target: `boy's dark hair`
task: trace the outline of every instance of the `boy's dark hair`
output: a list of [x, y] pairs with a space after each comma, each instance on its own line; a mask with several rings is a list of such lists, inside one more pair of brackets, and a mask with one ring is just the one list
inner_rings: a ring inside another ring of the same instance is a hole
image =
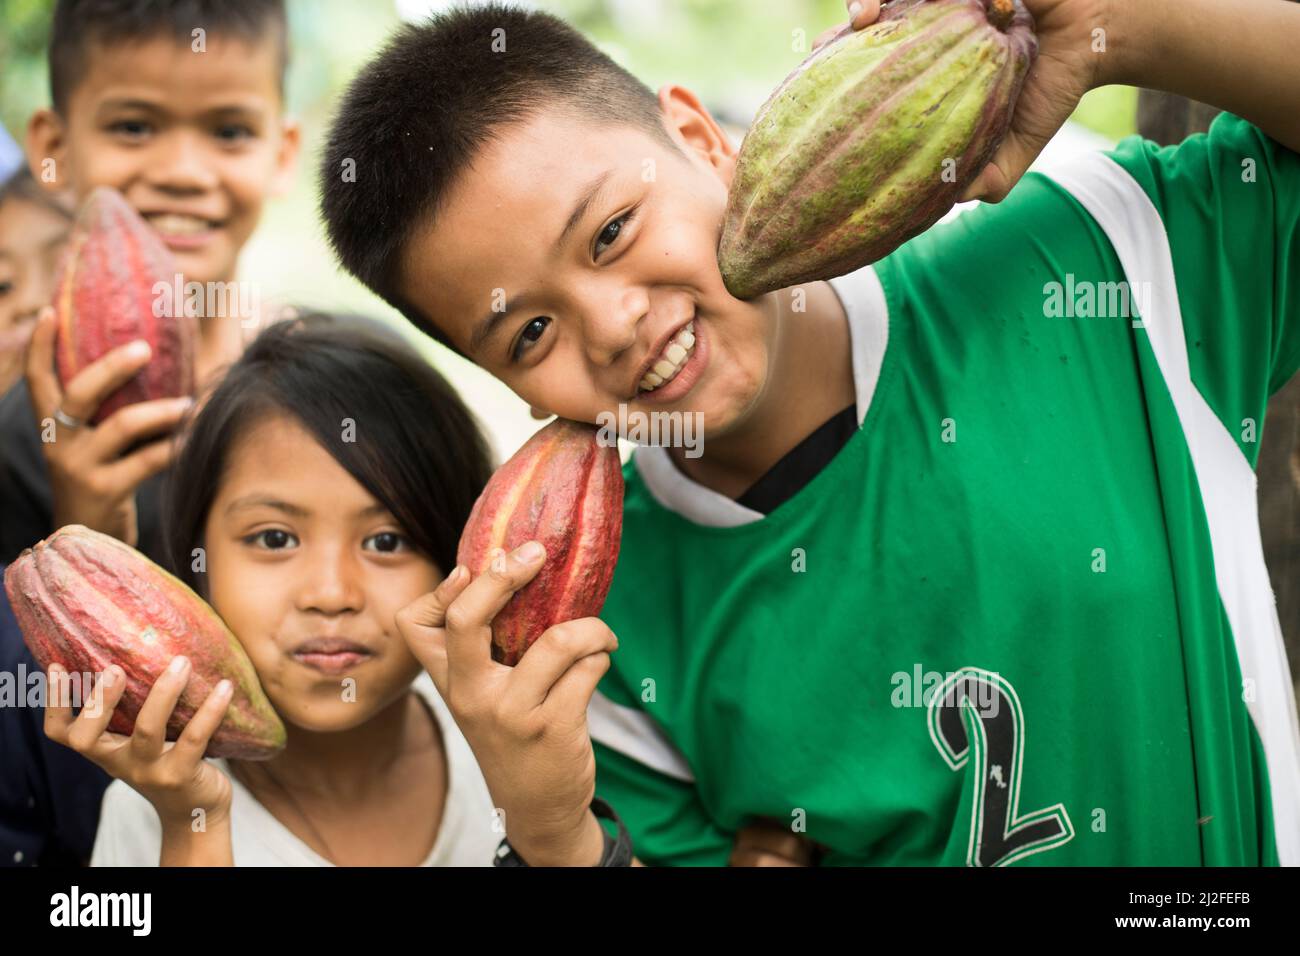
[[428, 317], [400, 294], [402, 253], [416, 226], [431, 220], [446, 201], [451, 186], [483, 147], [500, 138], [503, 131], [551, 107], [583, 120], [640, 129], [675, 152], [680, 152], [664, 127], [659, 102], [651, 90], [590, 43], [583, 35], [554, 15], [493, 3], [479, 7], [453, 9], [418, 25], [405, 25], [354, 79], [335, 118], [321, 164], [321, 211], [331, 243], [344, 267], [424, 331], [449, 347], [456, 348]]
[[[167, 564], [170, 571], [206, 598], [206, 576], [193, 570], [193, 549], [203, 546], [208, 514], [222, 482], [233, 444], [250, 429], [275, 413], [293, 417], [335, 460], [391, 513], [415, 548], [448, 573], [455, 567], [458, 541], [472, 507], [492, 472], [488, 447], [475, 421], [455, 391], [398, 333], [374, 320], [359, 317], [311, 314], [267, 326], [229, 369], [194, 418], [186, 424], [187, 438], [168, 476], [164, 492]], [[341, 440], [344, 419], [355, 421], [354, 440]]]
[[282, 99], [288, 58], [287, 24], [284, 0], [58, 0], [53, 16], [48, 53], [51, 99], [55, 110], [64, 115], [72, 91], [83, 78], [90, 49], [94, 44], [146, 41], [165, 34], [189, 46], [193, 29], [203, 28], [208, 35], [231, 35], [252, 43], [262, 40], [269, 29], [274, 31], [277, 48], [279, 89]]

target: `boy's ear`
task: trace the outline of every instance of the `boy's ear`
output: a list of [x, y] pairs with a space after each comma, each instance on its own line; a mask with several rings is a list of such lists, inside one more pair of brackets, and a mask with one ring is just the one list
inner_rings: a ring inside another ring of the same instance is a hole
[[61, 193], [70, 186], [66, 168], [67, 146], [66, 126], [63, 119], [52, 109], [45, 108], [36, 110], [29, 119], [25, 147], [26, 156], [31, 174], [41, 186], [52, 193]]
[[684, 145], [688, 151], [713, 167], [729, 186], [738, 152], [727, 134], [691, 91], [679, 85], [669, 84], [660, 89], [658, 97], [662, 113], [670, 135]]
[[301, 142], [301, 126], [295, 118], [285, 118], [283, 125], [270, 192], [271, 196], [278, 197], [285, 195], [292, 187], [296, 178], [297, 163]]

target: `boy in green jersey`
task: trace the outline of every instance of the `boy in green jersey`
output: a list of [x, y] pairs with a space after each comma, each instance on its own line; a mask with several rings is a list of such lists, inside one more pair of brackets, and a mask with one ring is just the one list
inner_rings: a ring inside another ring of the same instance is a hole
[[[523, 548], [476, 579], [460, 568], [397, 621], [471, 740], [517, 853], [530, 864], [597, 864], [605, 836], [589, 805], [599, 793], [626, 821], [639, 861], [672, 864], [724, 864], [738, 829], [775, 819], [819, 845], [823, 864], [1300, 864], [1300, 730], [1258, 536], [1252, 467], [1266, 399], [1300, 367], [1300, 78], [1290, 66], [1300, 6], [1269, 2], [1029, 0], [1041, 46], [1006, 142], [969, 194], [1000, 203], [965, 213], [859, 272], [739, 301], [725, 293], [714, 257], [736, 149], [690, 91], [667, 85], [656, 98], [555, 19], [491, 6], [407, 28], [356, 81], [341, 109], [323, 166], [324, 218], [344, 264], [423, 328], [497, 376], [538, 409], [592, 423], [674, 411], [703, 421], [704, 447], [639, 447], [628, 467], [622, 550], [604, 615], [551, 628], [512, 670], [490, 660], [490, 618], [543, 563]], [[1129, 139], [1113, 150], [1019, 179], [1088, 88], [1118, 82], [1170, 89], [1237, 113], [1174, 149]], [[859, 29], [878, 14], [869, 2], [853, 12]]]

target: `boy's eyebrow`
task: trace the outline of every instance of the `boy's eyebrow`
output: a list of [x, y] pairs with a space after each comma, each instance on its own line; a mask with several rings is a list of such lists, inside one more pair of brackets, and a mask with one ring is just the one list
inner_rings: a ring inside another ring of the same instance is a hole
[[[561, 250], [568, 236], [585, 218], [591, 208], [599, 198], [614, 170], [606, 170], [599, 174], [581, 191], [577, 202], [553, 246], [557, 253]], [[527, 295], [519, 297], [503, 312], [491, 311], [476, 324], [470, 343], [470, 354], [476, 353], [493, 335], [504, 321], [513, 311], [526, 306], [528, 299]]]
[[557, 254], [561, 249], [569, 234], [584, 218], [612, 174], [612, 170], [607, 170], [593, 179], [581, 193], [578, 201], [553, 247]]

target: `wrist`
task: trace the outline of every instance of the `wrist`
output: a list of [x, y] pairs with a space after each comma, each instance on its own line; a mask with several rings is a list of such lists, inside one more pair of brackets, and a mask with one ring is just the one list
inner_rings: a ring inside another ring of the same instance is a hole
[[196, 830], [192, 819], [167, 818], [163, 820], [160, 866], [233, 866], [233, 856], [229, 815], [225, 812], [210, 812], [203, 820], [203, 829]]
[[530, 867], [594, 867], [599, 865], [604, 853], [605, 837], [603, 829], [594, 814], [588, 809], [575, 829], [561, 836], [544, 839], [529, 839], [526, 835], [518, 840], [510, 836], [509, 841], [514, 850]]

